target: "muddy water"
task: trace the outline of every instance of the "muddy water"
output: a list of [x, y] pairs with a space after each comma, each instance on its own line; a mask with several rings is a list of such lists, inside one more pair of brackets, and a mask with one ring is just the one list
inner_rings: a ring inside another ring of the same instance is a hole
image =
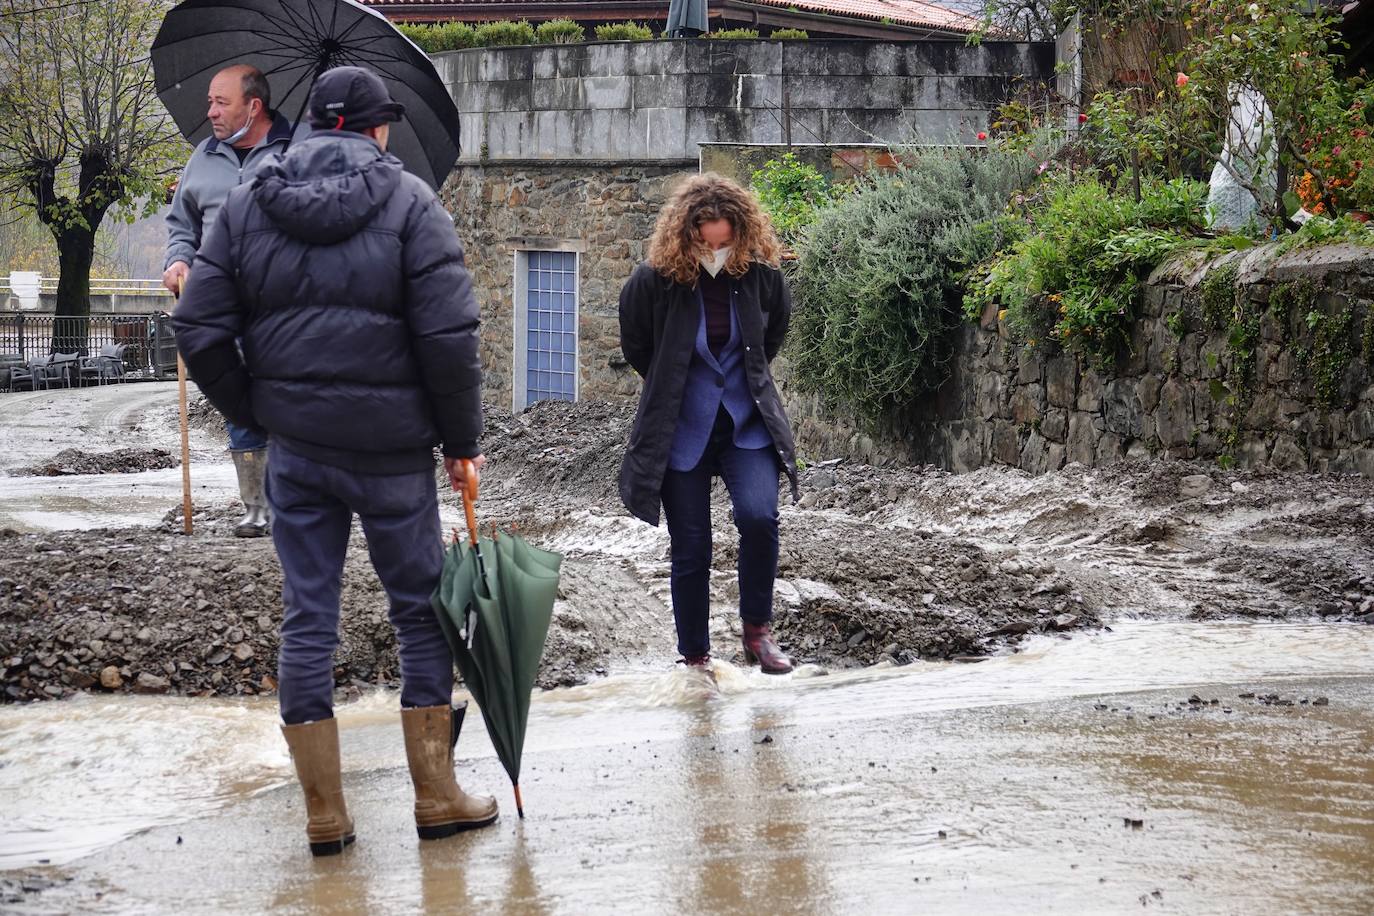
[[[497, 828], [421, 847], [408, 820], [410, 792], [392, 694], [374, 694], [340, 710], [346, 787], [361, 839], [339, 860], [312, 863], [300, 842], [301, 806], [269, 704], [98, 697], [0, 710], [0, 880], [43, 875], [57, 886], [15, 898], [18, 912], [283, 912], [320, 913], [501, 912], [513, 913], [690, 912], [1136, 911], [1143, 905], [1190, 912], [1364, 912], [1374, 885], [1374, 630], [1367, 627], [1126, 622], [1098, 636], [1030, 641], [1022, 652], [973, 665], [929, 664], [774, 679], [717, 664], [717, 687], [686, 671], [642, 671], [536, 697], [522, 777], [530, 819], [515, 821], [501, 771], [475, 715], [459, 744], [461, 780], [496, 793], [504, 811]], [[1294, 706], [1263, 705], [1248, 693], [1279, 694]]]

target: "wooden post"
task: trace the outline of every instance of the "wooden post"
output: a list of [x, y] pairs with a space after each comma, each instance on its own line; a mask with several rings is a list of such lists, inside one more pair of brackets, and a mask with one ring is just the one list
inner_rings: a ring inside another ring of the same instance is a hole
[[[189, 439], [189, 427], [187, 373], [184, 361], [178, 351], [177, 358], [177, 373], [182, 467], [184, 534], [190, 536], [193, 532]], [[178, 284], [178, 299], [182, 289], [182, 284]]]

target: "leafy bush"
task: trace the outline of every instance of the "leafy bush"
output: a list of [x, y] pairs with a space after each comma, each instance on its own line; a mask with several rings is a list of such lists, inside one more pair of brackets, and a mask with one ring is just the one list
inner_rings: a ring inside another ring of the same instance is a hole
[[1006, 222], [998, 218], [1015, 188], [1029, 177], [1025, 159], [997, 153], [939, 149], [906, 153], [897, 171], [867, 175], [838, 203], [822, 210], [802, 236], [792, 274], [797, 303], [789, 352], [799, 389], [817, 394], [829, 407], [848, 411], [871, 426], [944, 380], [952, 350], [951, 331], [958, 321], [956, 303], [962, 272], [1005, 244], [998, 231]]
[[434, 24], [398, 24], [398, 29], [419, 47], [428, 54], [441, 53], [446, 51], [459, 50], [478, 46], [475, 29], [466, 23], [457, 22]]
[[787, 28], [773, 30], [768, 38], [775, 40], [804, 40], [809, 39], [809, 34], [804, 30]]
[[732, 40], [752, 40], [760, 38], [760, 34], [757, 29], [741, 28], [736, 28], [716, 31], [707, 33], [704, 37], [711, 39]]
[[1184, 179], [1144, 182], [1141, 200], [1115, 193], [1095, 177], [1070, 178], [1055, 176], [1042, 182], [1039, 200], [1029, 202], [1022, 236], [976, 271], [965, 299], [967, 314], [978, 316], [989, 302], [998, 304], [1014, 334], [1031, 345], [1057, 342], [1070, 350], [1087, 354], [1101, 367], [1109, 367], [1128, 342], [1141, 271], [1153, 267], [1204, 229], [1207, 185]]
[[814, 167], [797, 159], [794, 153], [786, 153], [779, 159], [770, 160], [752, 174], [751, 184], [769, 215], [781, 239], [788, 245], [796, 242], [802, 230], [814, 220], [819, 210], [843, 195], [845, 186], [832, 184]]
[[488, 47], [533, 45], [537, 41], [534, 27], [527, 21], [495, 21], [481, 24], [476, 29], [476, 41], [479, 46]]
[[596, 39], [600, 41], [640, 41], [651, 40], [653, 36], [652, 30], [647, 26], [634, 22], [622, 22], [597, 25], [594, 30]]
[[540, 23], [535, 30], [536, 41], [541, 44], [568, 44], [579, 43], [585, 40], [585, 29], [575, 21], [568, 19], [557, 19]]

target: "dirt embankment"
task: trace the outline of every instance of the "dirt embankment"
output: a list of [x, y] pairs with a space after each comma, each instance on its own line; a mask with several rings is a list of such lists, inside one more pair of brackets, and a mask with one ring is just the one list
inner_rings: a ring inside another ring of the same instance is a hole
[[[796, 659], [834, 666], [976, 657], [1016, 644], [1026, 634], [1074, 631], [1120, 616], [1374, 620], [1374, 480], [1225, 471], [1201, 464], [1130, 462], [1095, 470], [1075, 467], [1038, 478], [999, 468], [957, 476], [927, 468], [878, 468], [817, 460], [803, 472], [801, 504], [784, 501], [775, 630]], [[274, 689], [281, 576], [270, 542], [232, 538], [237, 505], [197, 507], [196, 536], [184, 538], [176, 511], [155, 528], [0, 536], [0, 701], [55, 697], [90, 688], [240, 696]], [[628, 404], [548, 402], [518, 415], [490, 411], [480, 517], [565, 553], [564, 575], [540, 678], [541, 686], [575, 683], [624, 664], [670, 665], [674, 656], [666, 533], [626, 517], [616, 495], [616, 475], [632, 412]], [[382, 591], [356, 531], [344, 576], [342, 628], [335, 680], [343, 690], [397, 682], [395, 644]], [[717, 538], [712, 581], [714, 650], [724, 658], [738, 657], [736, 547], [725, 490], [717, 485], [713, 510]]]

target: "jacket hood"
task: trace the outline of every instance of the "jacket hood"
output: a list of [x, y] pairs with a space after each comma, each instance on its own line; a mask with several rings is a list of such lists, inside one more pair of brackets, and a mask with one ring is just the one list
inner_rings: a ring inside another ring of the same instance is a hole
[[334, 244], [351, 237], [367, 226], [398, 188], [404, 166], [396, 157], [385, 153], [369, 138], [358, 134], [329, 132], [313, 135], [292, 146], [285, 155], [268, 160], [256, 174], [252, 194], [265, 213], [286, 234], [317, 244]]

